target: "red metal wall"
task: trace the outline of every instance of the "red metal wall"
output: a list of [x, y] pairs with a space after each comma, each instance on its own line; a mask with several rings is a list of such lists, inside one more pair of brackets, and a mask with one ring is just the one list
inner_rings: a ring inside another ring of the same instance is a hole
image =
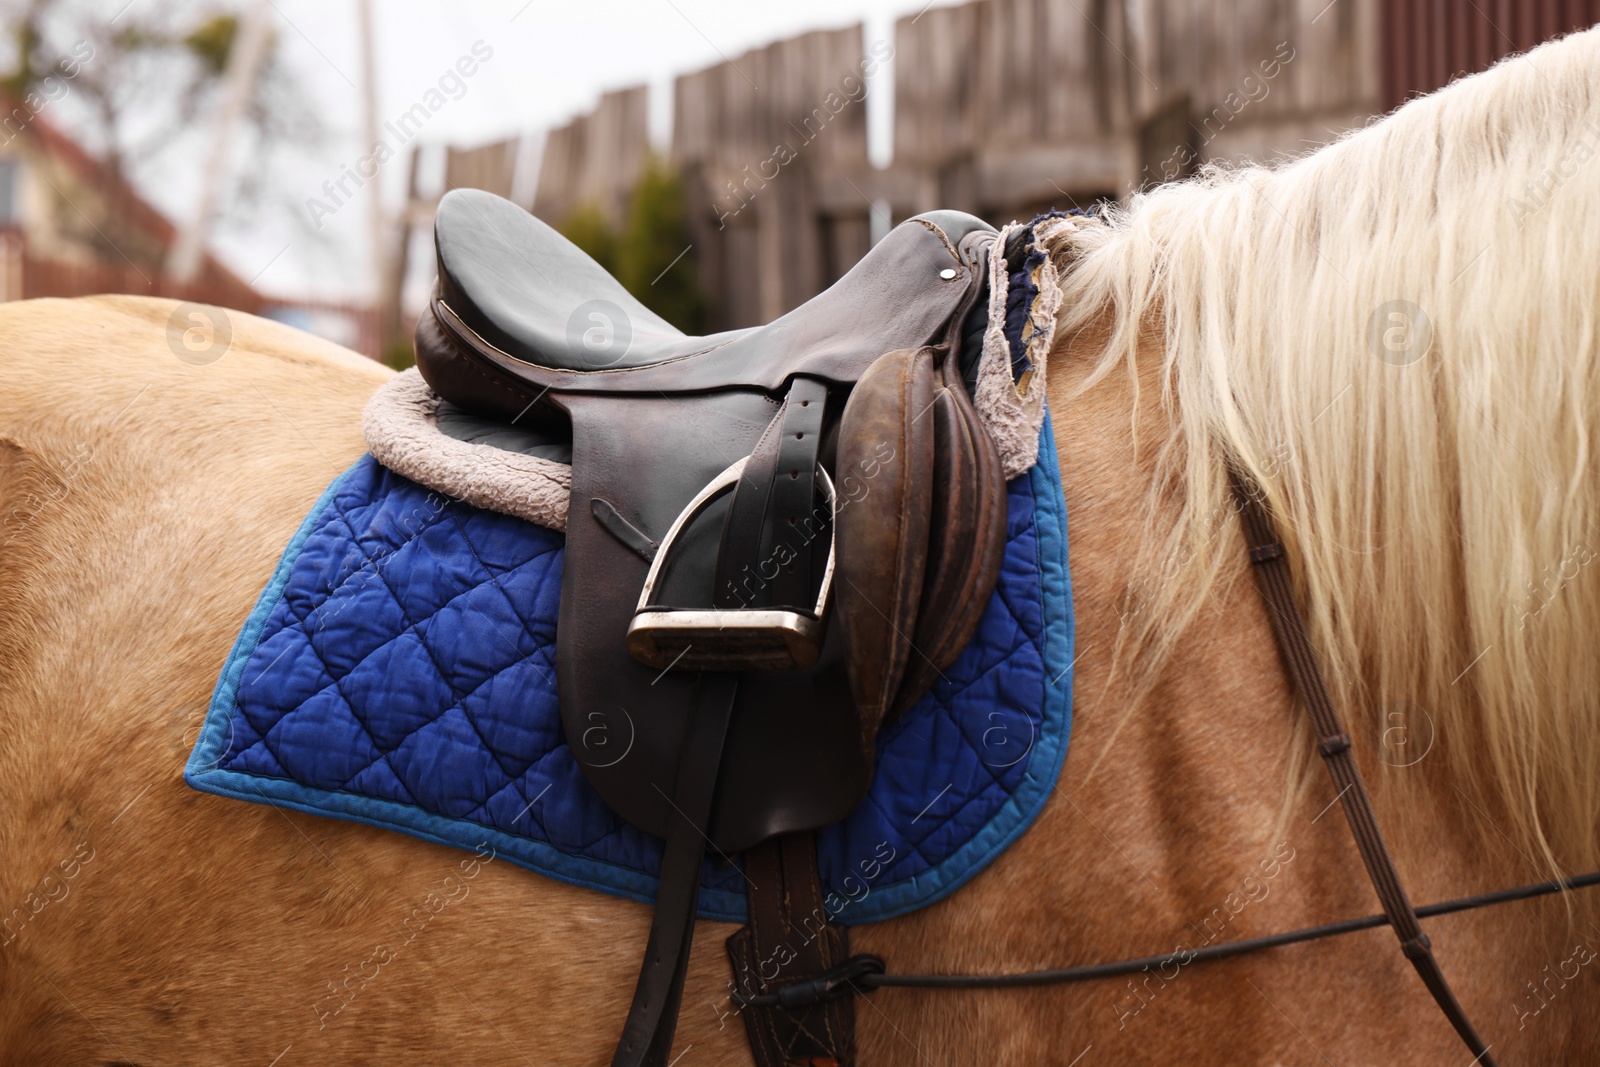
[[1459, 75], [1481, 71], [1508, 54], [1524, 51], [1551, 37], [1600, 22], [1600, 0], [1379, 0], [1379, 39], [1385, 109], [1393, 108], [1415, 94], [1431, 92]]

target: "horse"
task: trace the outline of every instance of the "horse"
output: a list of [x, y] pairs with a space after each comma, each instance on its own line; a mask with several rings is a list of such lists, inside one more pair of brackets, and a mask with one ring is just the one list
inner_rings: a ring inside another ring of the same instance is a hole
[[[1237, 531], [1230, 471], [1257, 487], [1279, 526], [1311, 634], [1412, 899], [1432, 901], [1600, 867], [1600, 568], [1592, 567], [1600, 493], [1590, 434], [1600, 421], [1600, 257], [1584, 235], [1600, 225], [1600, 31], [1560, 39], [1426, 97], [1309, 155], [1277, 165], [1219, 169], [1136, 196], [1056, 247], [1065, 289], [1047, 387], [1069, 516], [1078, 641], [1073, 749], [1051, 801], [1030, 831], [963, 890], [915, 914], [854, 930], [853, 946], [908, 972], [1007, 972], [1159, 954], [1371, 913], [1375, 897], [1303, 724]], [[0, 314], [0, 1016], [0, 1064], [464, 1062], [507, 1065], [604, 1063], [627, 1008], [649, 908], [541, 878], [486, 852], [460, 852], [374, 829], [195, 793], [181, 776], [221, 663], [288, 538], [326, 484], [361, 454], [360, 409], [390, 372], [333, 345], [260, 318], [144, 297], [12, 302]], [[1095, 984], [975, 992], [881, 989], [857, 1004], [861, 1064], [1467, 1063], [1467, 1055], [1384, 929], [1213, 962], [1181, 963]], [[1600, 1054], [1596, 902], [1579, 891], [1426, 921], [1459, 999], [1505, 1064], [1592, 1063]], [[705, 922], [696, 940], [674, 1055], [686, 1065], [750, 1062], [719, 942], [732, 927]], [[198, 314], [217, 328], [203, 359], [180, 341]]]

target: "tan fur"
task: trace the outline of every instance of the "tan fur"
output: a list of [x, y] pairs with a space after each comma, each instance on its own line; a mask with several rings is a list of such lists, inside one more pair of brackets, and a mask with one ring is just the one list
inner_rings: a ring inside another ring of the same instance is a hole
[[[166, 301], [107, 298], [0, 307], [0, 516], [8, 516], [0, 573], [0, 917], [53, 895], [0, 950], [0, 1064], [605, 1064], [627, 1005], [649, 910], [388, 832], [196, 794], [180, 773], [223, 659], [287, 539], [323, 486], [360, 453], [359, 409], [387, 373], [277, 325], [235, 314], [233, 350], [208, 368], [183, 365], [168, 350]], [[882, 954], [896, 970], [1009, 970], [1105, 960], [1193, 946], [1208, 916], [1229, 940], [1373, 911], [1376, 905], [1326, 782], [1317, 781], [1281, 820], [1294, 708], [1242, 555], [1223, 546], [1220, 579], [1153, 679], [1112, 671], [1114, 649], [1138, 612], [1145, 500], [1172, 425], [1161, 405], [1161, 351], [1080, 392], [1110, 340], [1109, 321], [1086, 323], [1053, 354], [1050, 392], [1068, 502], [1078, 642], [1073, 749], [1056, 795], [1029, 833], [962, 892], [911, 917], [854, 931], [854, 948]], [[863, 1064], [1464, 1064], [1468, 1058], [1383, 929], [1160, 976], [1055, 989], [970, 994], [881, 991], [857, 1006]], [[1557, 900], [1429, 922], [1447, 971], [1504, 1065], [1593, 1062], [1600, 1049], [1595, 964], [1548, 992], [1539, 1015], [1524, 983], [1545, 983], [1583, 938]], [[1423, 758], [1405, 790], [1380, 789], [1379, 810], [1415, 898], [1429, 901], [1528, 880], [1537, 874], [1506, 840], [1465, 814], [1444, 760]], [[683, 1066], [749, 1062], [741, 1023], [727, 1012], [723, 924], [701, 925], [676, 1048]], [[403, 939], [404, 920], [435, 905], [449, 878], [454, 899], [369, 979], [375, 947]], [[330, 982], [356, 990], [344, 1011], [326, 1018]], [[1175, 523], [1183, 501], [1174, 488], [1153, 518]], [[1379, 762], [1370, 730], [1356, 742], [1363, 767]], [[1142, 431], [1135, 451], [1128, 426], [1137, 406]]]

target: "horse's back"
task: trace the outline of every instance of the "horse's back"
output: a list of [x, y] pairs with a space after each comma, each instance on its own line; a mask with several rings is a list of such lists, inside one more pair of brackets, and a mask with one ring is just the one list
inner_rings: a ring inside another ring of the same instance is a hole
[[[218, 664], [284, 544], [322, 488], [362, 452], [360, 407], [389, 372], [353, 353], [278, 323], [216, 308], [194, 311], [218, 324], [212, 349], [184, 343], [194, 306], [136, 296], [19, 302], [0, 306], [0, 440], [4, 447], [0, 492], [0, 614], [8, 674], [42, 660], [53, 665], [39, 698], [57, 694], [90, 655], [139, 656], [134, 677], [174, 655]], [[129, 671], [105, 662], [96, 684], [109, 684]], [[120, 647], [106, 651], [99, 639], [121, 636]], [[117, 624], [125, 618], [141, 622], [124, 635]]]

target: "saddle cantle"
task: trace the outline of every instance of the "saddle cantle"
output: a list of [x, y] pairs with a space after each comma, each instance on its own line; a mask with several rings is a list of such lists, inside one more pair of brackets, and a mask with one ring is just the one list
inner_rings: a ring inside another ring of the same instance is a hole
[[[870, 780], [874, 739], [885, 721], [914, 701], [968, 641], [996, 580], [1004, 535], [1004, 486], [998, 457], [960, 377], [962, 327], [982, 294], [992, 229], [973, 217], [945, 211], [903, 222], [832, 288], [768, 326], [688, 338], [644, 307], [570, 242], [507, 200], [468, 189], [445, 196], [436, 219], [440, 287], [417, 332], [417, 366], [434, 391], [459, 406], [572, 437], [572, 486], [556, 654], [563, 727], [591, 785], [622, 818], [667, 841], [656, 922], [617, 1063], [665, 1062], [706, 846], [724, 856], [838, 821], [860, 801]], [[840, 962], [843, 939], [816, 938], [812, 969]]]

